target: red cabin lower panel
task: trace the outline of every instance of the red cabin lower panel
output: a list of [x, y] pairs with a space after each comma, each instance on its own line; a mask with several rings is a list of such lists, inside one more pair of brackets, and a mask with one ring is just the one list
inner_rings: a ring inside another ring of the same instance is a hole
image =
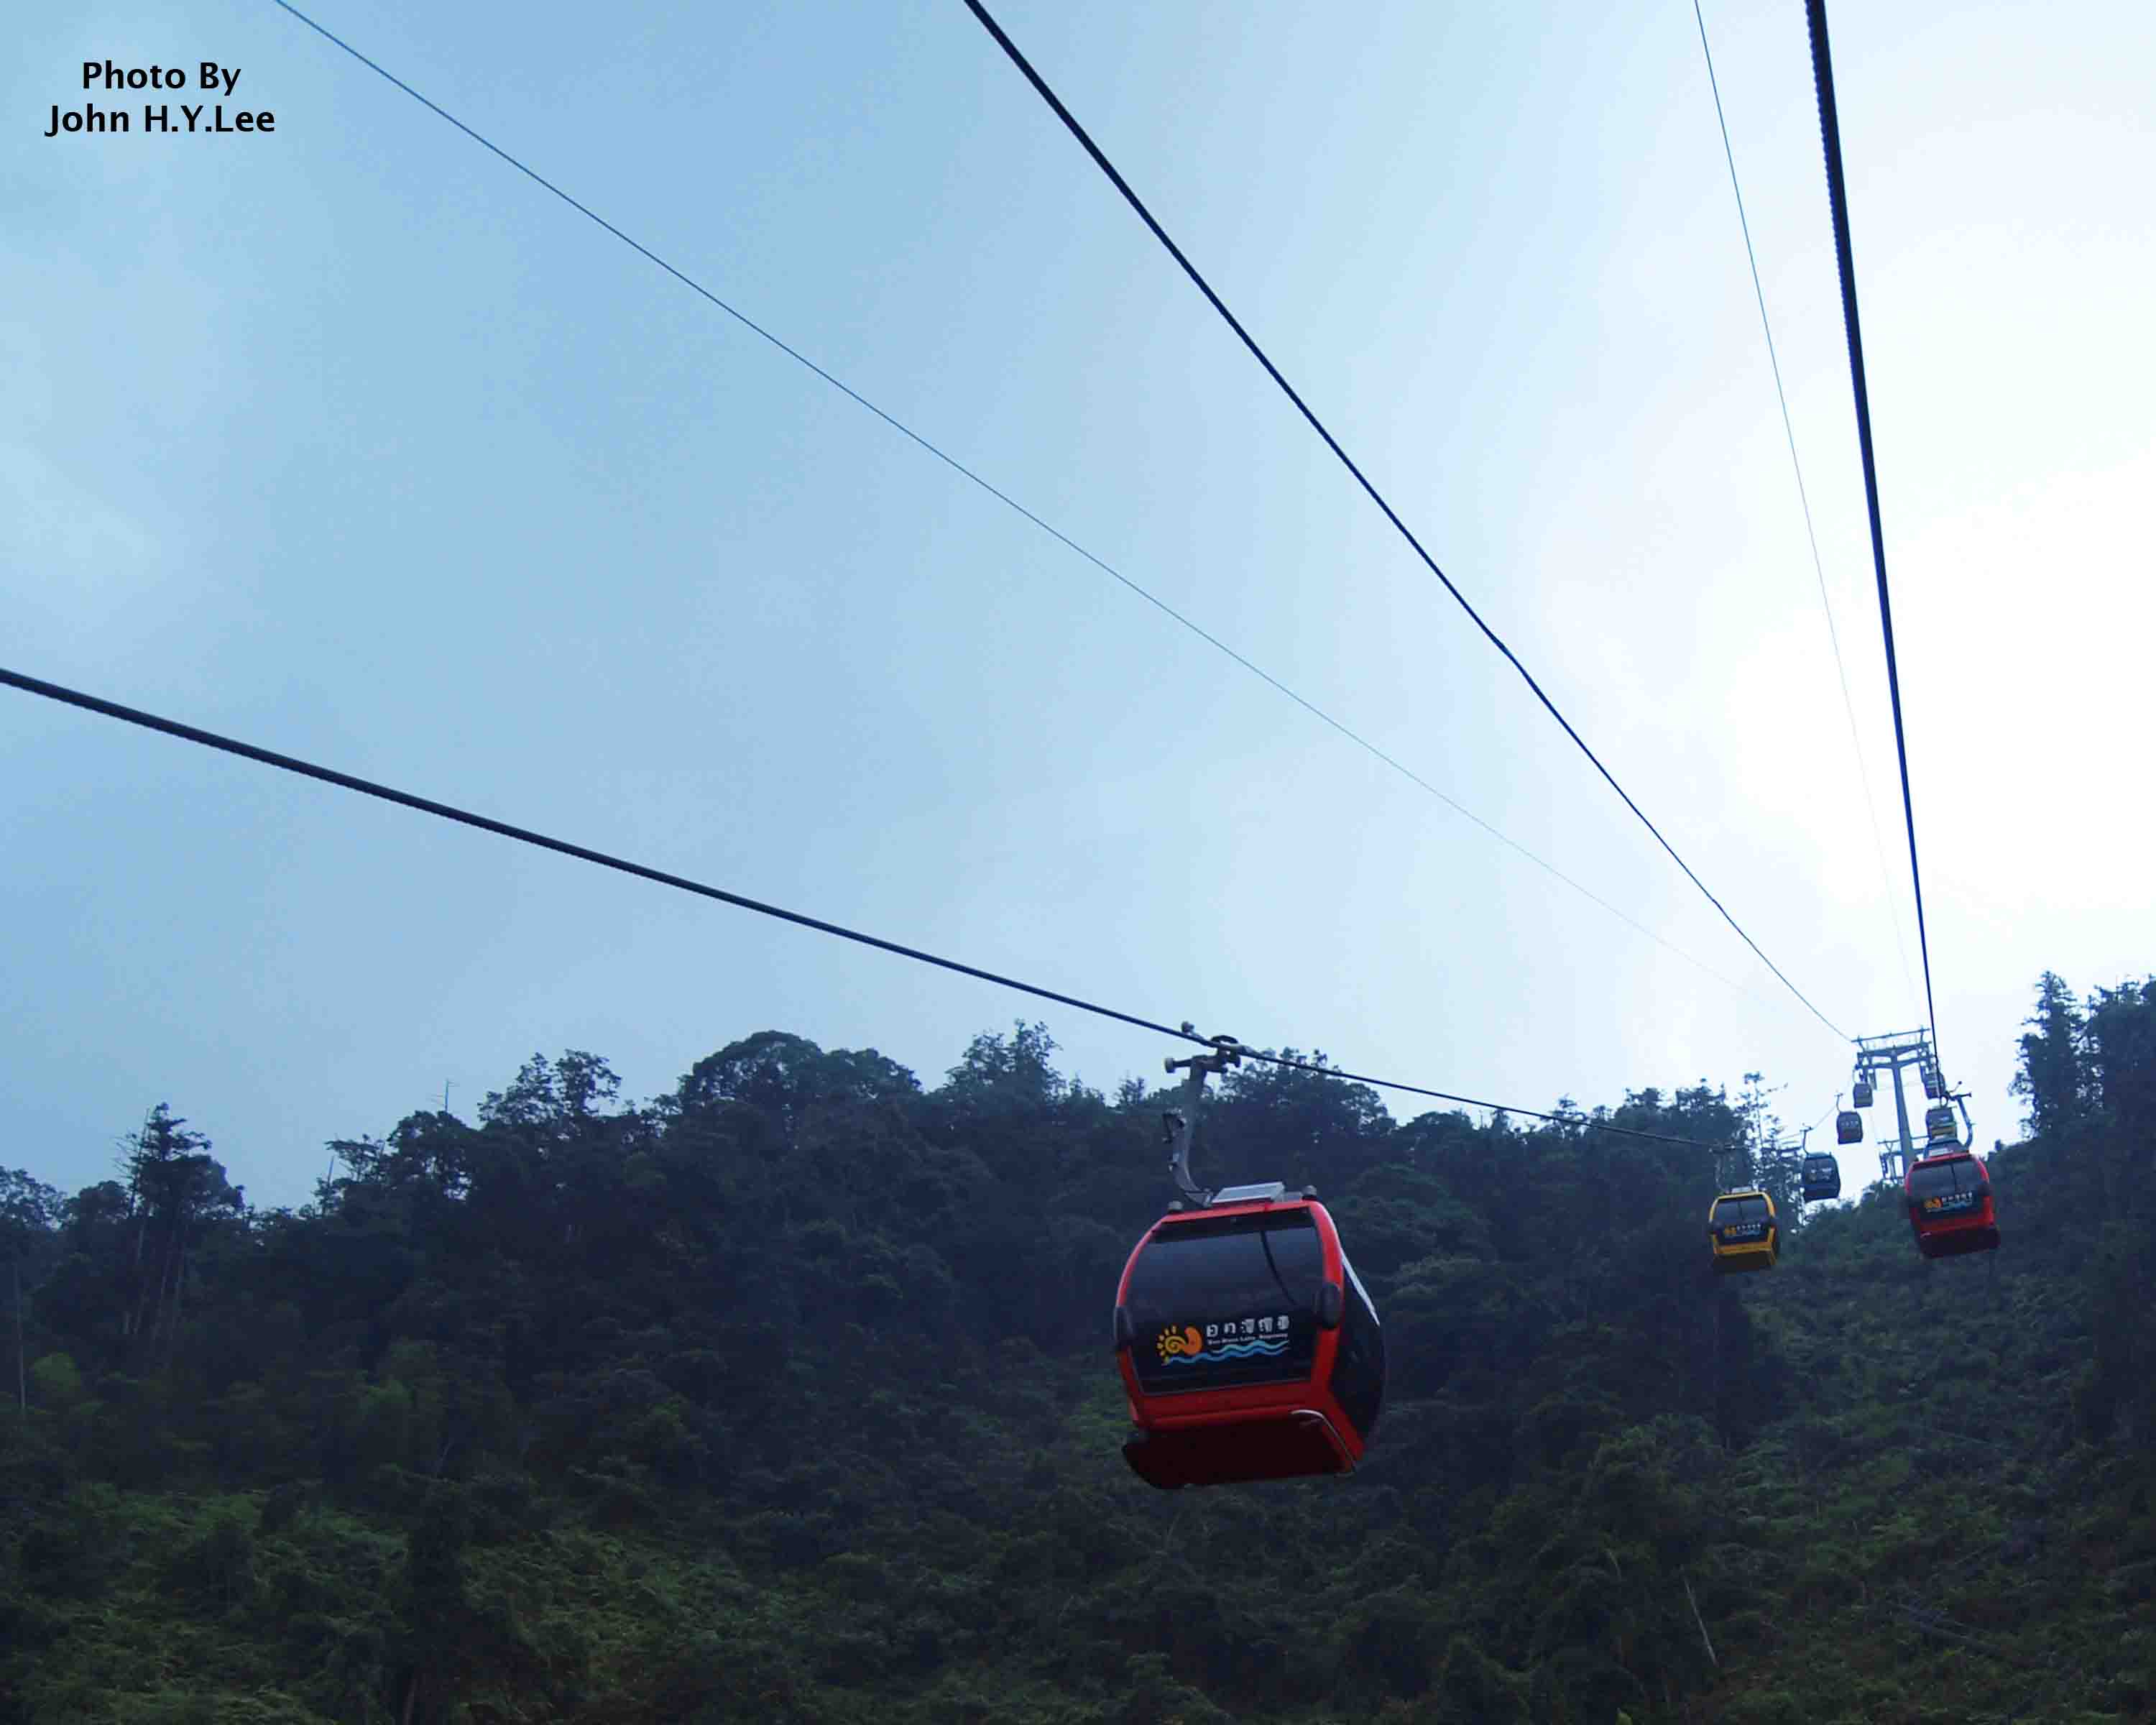
[[1353, 1458], [1324, 1415], [1313, 1410], [1296, 1409], [1223, 1423], [1142, 1428], [1133, 1431], [1123, 1446], [1124, 1456], [1134, 1472], [1152, 1485], [1164, 1489], [1353, 1472]]
[[1917, 1241], [1921, 1255], [1927, 1259], [1938, 1259], [1998, 1249], [1999, 1242], [1999, 1230], [1991, 1224], [1951, 1229], [1917, 1229]]

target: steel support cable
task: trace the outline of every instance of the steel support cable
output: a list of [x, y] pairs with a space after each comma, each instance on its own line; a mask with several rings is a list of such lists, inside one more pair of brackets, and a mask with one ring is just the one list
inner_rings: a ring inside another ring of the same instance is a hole
[[1824, 0], [1807, 0], [1807, 15], [1829, 192], [1886, 660], [1924, 980], [1926, 1006], [1935, 1061], [1940, 1045], [1933, 991], [1887, 567], [1853, 263], [1853, 252]]
[[1912, 997], [1915, 992], [1914, 978], [1907, 963], [1906, 943], [1870, 783], [1868, 770], [1824, 572], [1823, 564], [1763, 286], [1700, 0], [1693, 0], [1697, 23], [1763, 334], [1804, 521], [1863, 795], [1899, 960]]
[[[589, 848], [2, 667], [0, 683], [24, 692], [477, 829], [973, 978], [1172, 1039], [1211, 1048], [1214, 1045], [1187, 1027], [1173, 1026], [757, 900], [597, 850]], [[1702, 1147], [1696, 1141], [1584, 1121], [1584, 1117], [1527, 1109], [1327, 1066], [1245, 1047], [1245, 1058], [1350, 1082], [1568, 1125], [1590, 1124], [1628, 1136]]]
[[1329, 727], [1514, 851], [1639, 932], [1725, 986], [1758, 999], [1753, 990], [1716, 970], [1650, 928], [1506, 834], [1140, 584], [680, 269], [285, 0], [275, 0], [280, 8], [730, 317], [740, 325], [865, 410], [927, 454], [1294, 702]]
[[1109, 159], [979, 0], [965, 0], [966, 4], [1182, 270], [1416, 555], [1486, 639], [1516, 670], [1545, 710], [1707, 900], [1789, 991], [1840, 1040], [1850, 1040], [1793, 983], [1697, 875], [1599, 759], [1514, 653], [1472, 605], [1162, 226]]

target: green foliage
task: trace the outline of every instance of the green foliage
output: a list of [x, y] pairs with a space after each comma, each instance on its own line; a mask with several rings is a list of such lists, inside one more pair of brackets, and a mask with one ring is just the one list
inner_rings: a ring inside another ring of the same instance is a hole
[[[1396, 1125], [1373, 1092], [1321, 1073], [1245, 1065], [1223, 1084], [1197, 1148], [1204, 1175], [1318, 1184], [1384, 1317], [1392, 1384], [1378, 1440], [1358, 1480], [1160, 1497], [1135, 1482], [1116, 1457], [1124, 1410], [1101, 1330], [1106, 1291], [1161, 1199], [1158, 1095], [1129, 1083], [1111, 1101], [1061, 1076], [1043, 1025], [981, 1035], [937, 1090], [882, 1057], [768, 1031], [722, 1049], [642, 1108], [597, 1055], [536, 1056], [467, 1123], [432, 1112], [334, 1147], [336, 1171], [301, 1212], [249, 1212], [187, 1123], [153, 1110], [118, 1181], [62, 1200], [21, 1173], [0, 1176], [0, 1227], [26, 1272], [27, 1401], [0, 1433], [0, 1722], [1631, 1722], [2144, 1717], [2156, 1689], [2156, 1347], [2144, 1319], [2156, 1282], [2156, 986], [2072, 995], [2048, 977], [2022, 1049], [2033, 1137], [1993, 1160], [2007, 1246], [1995, 1259], [1922, 1264], [1892, 1193], [1813, 1215], [1774, 1275], [1717, 1285], [1700, 1239], [1719, 1145], [1745, 1123], [1719, 1089], [1643, 1090], [1563, 1127], [1431, 1114]], [[1702, 1147], [1619, 1138], [1617, 1123]]]
[[82, 1406], [88, 1397], [82, 1378], [74, 1361], [65, 1353], [56, 1352], [40, 1358], [29, 1366], [28, 1376], [38, 1408], [64, 1415]]

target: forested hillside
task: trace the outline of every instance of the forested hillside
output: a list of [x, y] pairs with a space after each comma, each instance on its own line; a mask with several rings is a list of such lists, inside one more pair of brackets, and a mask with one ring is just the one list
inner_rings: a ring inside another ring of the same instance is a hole
[[[1997, 1255], [1925, 1264], [1892, 1194], [1811, 1216], [1771, 1275], [1716, 1282], [1702, 1235], [1715, 1160], [1686, 1146], [1439, 1113], [1395, 1122], [1370, 1090], [1307, 1073], [1245, 1065], [1208, 1111], [1199, 1157], [1217, 1176], [1314, 1183], [1332, 1209], [1385, 1321], [1391, 1388], [1368, 1463], [1353, 1480], [1161, 1495], [1127, 1474], [1107, 1316], [1123, 1257], [1166, 1198], [1158, 1093], [1068, 1083], [1040, 1026], [980, 1036], [936, 1089], [885, 1058], [767, 1031], [702, 1060], [670, 1095], [631, 1107], [599, 1057], [535, 1058], [468, 1122], [432, 1112], [335, 1147], [335, 1173], [300, 1212], [251, 1210], [193, 1126], [157, 1107], [113, 1180], [64, 1198], [24, 1173], [0, 1176], [11, 1378], [0, 1434], [0, 1721], [439, 1725], [439, 1722], [989, 1721], [1748, 1722], [2143, 1719], [2156, 1695], [2156, 1345], [2147, 1319], [2156, 1256], [2156, 983], [2077, 999], [2047, 976], [2023, 1049], [2030, 1137], [1993, 1159], [2005, 1245]], [[1722, 1144], [1744, 1127], [1722, 1089], [1643, 1090], [1591, 1119]]]

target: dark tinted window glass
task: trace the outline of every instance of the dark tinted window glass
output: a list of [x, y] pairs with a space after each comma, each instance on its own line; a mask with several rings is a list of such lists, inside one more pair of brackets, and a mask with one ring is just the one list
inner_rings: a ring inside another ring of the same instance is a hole
[[1912, 1173], [1909, 1187], [1912, 1201], [1921, 1209], [1968, 1208], [1969, 1201], [1979, 1201], [1988, 1185], [1983, 1171], [1973, 1158], [1958, 1158], [1944, 1163], [1917, 1166]]
[[1382, 1403], [1385, 1366], [1383, 1336], [1375, 1312], [1350, 1265], [1346, 1272], [1347, 1288], [1341, 1335], [1330, 1386], [1336, 1400], [1366, 1440], [1378, 1418]]
[[1921, 1165], [1912, 1170], [1909, 1183], [1911, 1196], [1919, 1199], [1942, 1195], [1953, 1192], [1958, 1185], [1954, 1163]]
[[1314, 1358], [1317, 1296], [1323, 1281], [1322, 1242], [1307, 1209], [1280, 1214], [1260, 1213], [1164, 1225], [1140, 1253], [1126, 1297], [1132, 1324], [1132, 1359], [1142, 1386], [1148, 1394], [1288, 1381], [1308, 1376]]
[[1720, 1199], [1713, 1209], [1712, 1224], [1721, 1240], [1727, 1245], [1765, 1241], [1771, 1226], [1768, 1203], [1764, 1197], [1754, 1195]]

